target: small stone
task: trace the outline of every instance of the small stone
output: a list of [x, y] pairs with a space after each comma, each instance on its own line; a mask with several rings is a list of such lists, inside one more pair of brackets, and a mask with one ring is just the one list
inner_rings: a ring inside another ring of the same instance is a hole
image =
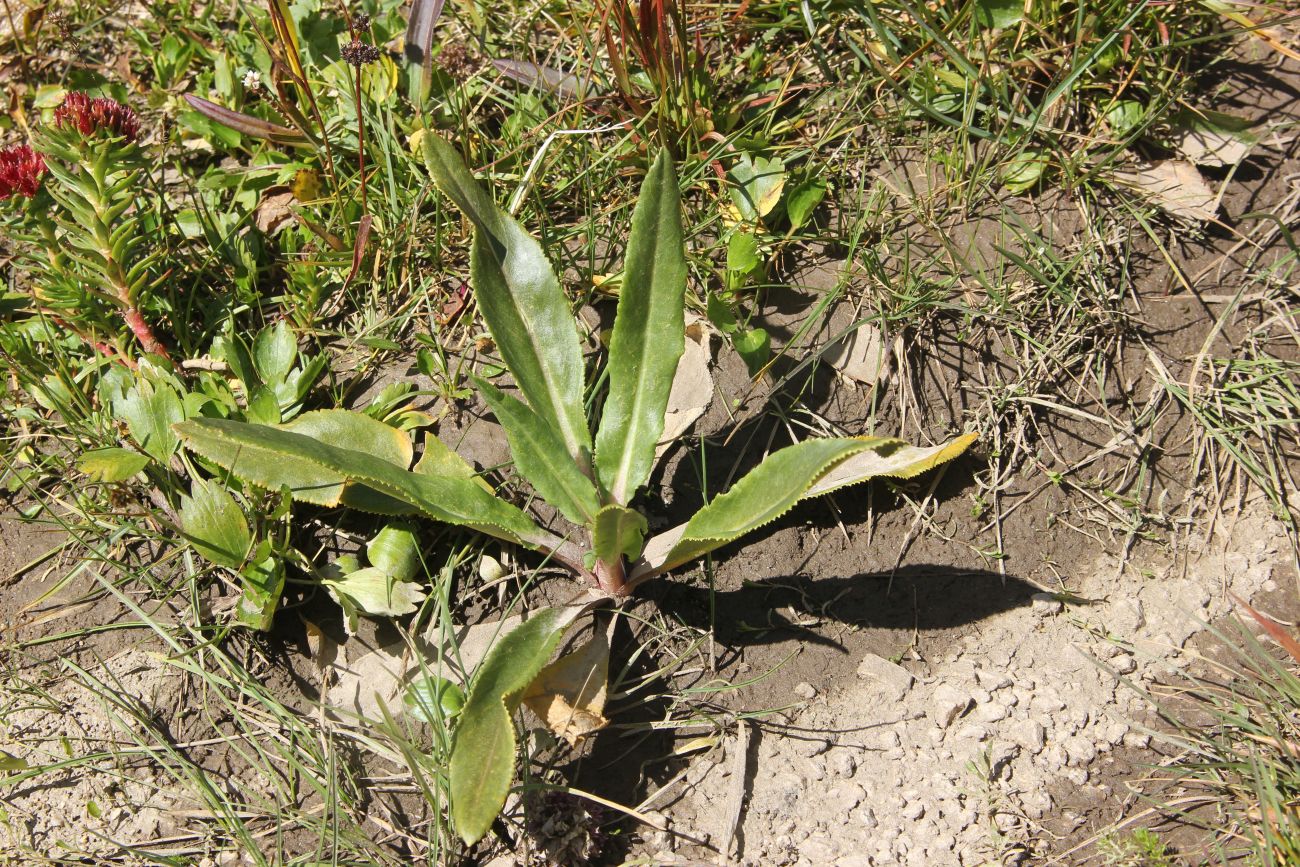
[[984, 725], [977, 723], [970, 723], [957, 730], [956, 735], [959, 739], [980, 742], [988, 739], [990, 735], [988, 728]]
[[1121, 675], [1127, 675], [1133, 673], [1137, 667], [1137, 663], [1133, 656], [1125, 653], [1122, 653], [1112, 658], [1110, 663], [1116, 672]]
[[1035, 613], [1041, 616], [1048, 616], [1059, 614], [1064, 608], [1063, 604], [1054, 594], [1042, 592], [1032, 594], [1031, 599], [1032, 607]]
[[976, 672], [977, 681], [982, 688], [991, 692], [1010, 687], [1013, 683], [1012, 679], [1003, 671], [999, 670], [991, 670], [981, 669]]
[[1008, 709], [1000, 703], [996, 702], [988, 702], [978, 705], [975, 710], [974, 718], [980, 722], [991, 723], [997, 722], [1008, 717]]
[[971, 702], [969, 694], [950, 684], [944, 683], [937, 688], [932, 696], [929, 715], [932, 721], [941, 729], [947, 729], [956, 718], [966, 711]]
[[1020, 746], [1012, 742], [999, 740], [993, 742], [989, 749], [989, 757], [990, 779], [997, 779], [1020, 752]]
[[857, 766], [856, 760], [851, 752], [846, 749], [840, 749], [833, 754], [830, 758], [829, 767], [832, 773], [839, 777], [846, 778], [852, 777], [856, 770]]
[[1143, 627], [1146, 623], [1145, 611], [1142, 602], [1138, 599], [1122, 599], [1112, 605], [1107, 622], [1108, 627], [1120, 637], [1130, 637]]
[[1052, 808], [1053, 804], [1051, 796], [1044, 789], [1037, 789], [1021, 794], [1021, 805], [1025, 812], [1030, 818], [1037, 819], [1047, 814]]
[[864, 807], [854, 814], [859, 824], [866, 829], [873, 829], [877, 827], [879, 823], [874, 811], [869, 807]]
[[915, 679], [911, 673], [901, 666], [875, 654], [868, 653], [857, 668], [857, 674], [861, 678], [875, 682], [883, 689], [887, 698], [894, 701], [901, 701], [913, 684]]
[[1076, 766], [1084, 766], [1092, 762], [1097, 756], [1096, 744], [1089, 738], [1078, 736], [1073, 736], [1065, 739], [1062, 745], [1070, 764]]
[[805, 700], [812, 700], [818, 695], [817, 690], [810, 684], [806, 682], [799, 682], [793, 689], [794, 693], [799, 697]]
[[918, 800], [908, 802], [899, 814], [904, 818], [910, 820], [917, 820], [923, 817], [925, 812], [925, 806], [918, 798]]
[[1039, 722], [1035, 720], [1024, 720], [1016, 722], [1011, 728], [1010, 735], [1013, 741], [1018, 744], [1025, 750], [1031, 753], [1036, 754], [1042, 751], [1045, 745], [1046, 734], [1045, 727]]
[[1124, 746], [1134, 749], [1146, 749], [1150, 743], [1150, 736], [1144, 733], [1136, 731], [1130, 731], [1123, 736], [1123, 742]]
[[790, 743], [794, 752], [799, 755], [806, 758], [811, 758], [824, 752], [829, 748], [830, 744], [826, 739], [814, 737], [792, 739]]

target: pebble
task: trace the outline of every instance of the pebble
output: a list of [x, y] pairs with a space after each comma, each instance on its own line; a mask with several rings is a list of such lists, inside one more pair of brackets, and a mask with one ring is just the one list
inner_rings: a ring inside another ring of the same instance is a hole
[[1024, 720], [1016, 722], [1011, 728], [1010, 733], [1011, 738], [1024, 749], [1030, 753], [1037, 754], [1043, 750], [1046, 740], [1046, 731], [1044, 726], [1036, 720]]
[[814, 737], [809, 737], [805, 738], [791, 739], [791, 745], [795, 753], [806, 758], [811, 758], [820, 754], [829, 749], [830, 745], [829, 741], [825, 739]]
[[982, 688], [991, 692], [1006, 688], [1011, 687], [1013, 683], [1012, 679], [1003, 671], [993, 671], [985, 669], [981, 669], [976, 672], [977, 681]]
[[997, 722], [1007, 717], [1009, 712], [1006, 706], [1000, 703], [991, 701], [977, 706], [974, 715], [975, 719], [981, 722], [990, 723]]
[[851, 752], [846, 749], [842, 749], [837, 751], [831, 756], [829, 764], [831, 772], [837, 776], [844, 778], [852, 777], [857, 768], [857, 763], [855, 758]]
[[818, 695], [817, 690], [810, 684], [806, 682], [799, 682], [793, 689], [794, 693], [800, 698], [806, 700], [812, 700]]
[[878, 655], [868, 653], [857, 668], [858, 677], [878, 683], [883, 689], [887, 698], [894, 701], [901, 701], [913, 685], [915, 678], [907, 669]]
[[1035, 613], [1041, 616], [1049, 616], [1058, 614], [1062, 611], [1064, 607], [1063, 603], [1052, 594], [1048, 593], [1041, 592], [1032, 594], [1031, 599], [1032, 607]]
[[944, 683], [937, 688], [932, 696], [930, 708], [930, 718], [941, 729], [947, 729], [956, 718], [968, 708], [971, 702], [970, 694], [948, 683]]
[[1110, 663], [1116, 672], [1121, 675], [1127, 675], [1133, 673], [1137, 667], [1137, 663], [1133, 656], [1125, 653], [1122, 653], [1112, 658]]

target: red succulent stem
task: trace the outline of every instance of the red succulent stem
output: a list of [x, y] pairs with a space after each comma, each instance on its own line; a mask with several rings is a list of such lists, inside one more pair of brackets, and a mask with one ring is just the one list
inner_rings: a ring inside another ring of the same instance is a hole
[[123, 317], [130, 330], [146, 353], [156, 354], [166, 359], [170, 358], [164, 346], [156, 337], [151, 327], [138, 308], [129, 303], [123, 311]]

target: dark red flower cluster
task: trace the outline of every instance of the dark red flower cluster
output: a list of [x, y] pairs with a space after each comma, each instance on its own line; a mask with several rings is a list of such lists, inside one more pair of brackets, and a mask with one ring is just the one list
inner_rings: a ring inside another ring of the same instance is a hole
[[15, 196], [33, 197], [39, 191], [46, 166], [42, 155], [26, 145], [16, 145], [0, 150], [0, 201]]
[[81, 92], [74, 92], [66, 95], [64, 102], [54, 113], [54, 124], [60, 128], [72, 126], [84, 136], [88, 136], [98, 131], [105, 131], [114, 136], [124, 138], [129, 142], [134, 142], [138, 137], [140, 125], [138, 116], [131, 108], [108, 98], [92, 98]]

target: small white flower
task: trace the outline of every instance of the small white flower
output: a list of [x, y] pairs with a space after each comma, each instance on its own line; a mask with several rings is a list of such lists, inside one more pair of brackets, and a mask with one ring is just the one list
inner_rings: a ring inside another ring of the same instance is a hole
[[261, 88], [261, 77], [260, 72], [250, 69], [243, 75], [242, 83], [245, 90], [249, 92], [255, 92]]

